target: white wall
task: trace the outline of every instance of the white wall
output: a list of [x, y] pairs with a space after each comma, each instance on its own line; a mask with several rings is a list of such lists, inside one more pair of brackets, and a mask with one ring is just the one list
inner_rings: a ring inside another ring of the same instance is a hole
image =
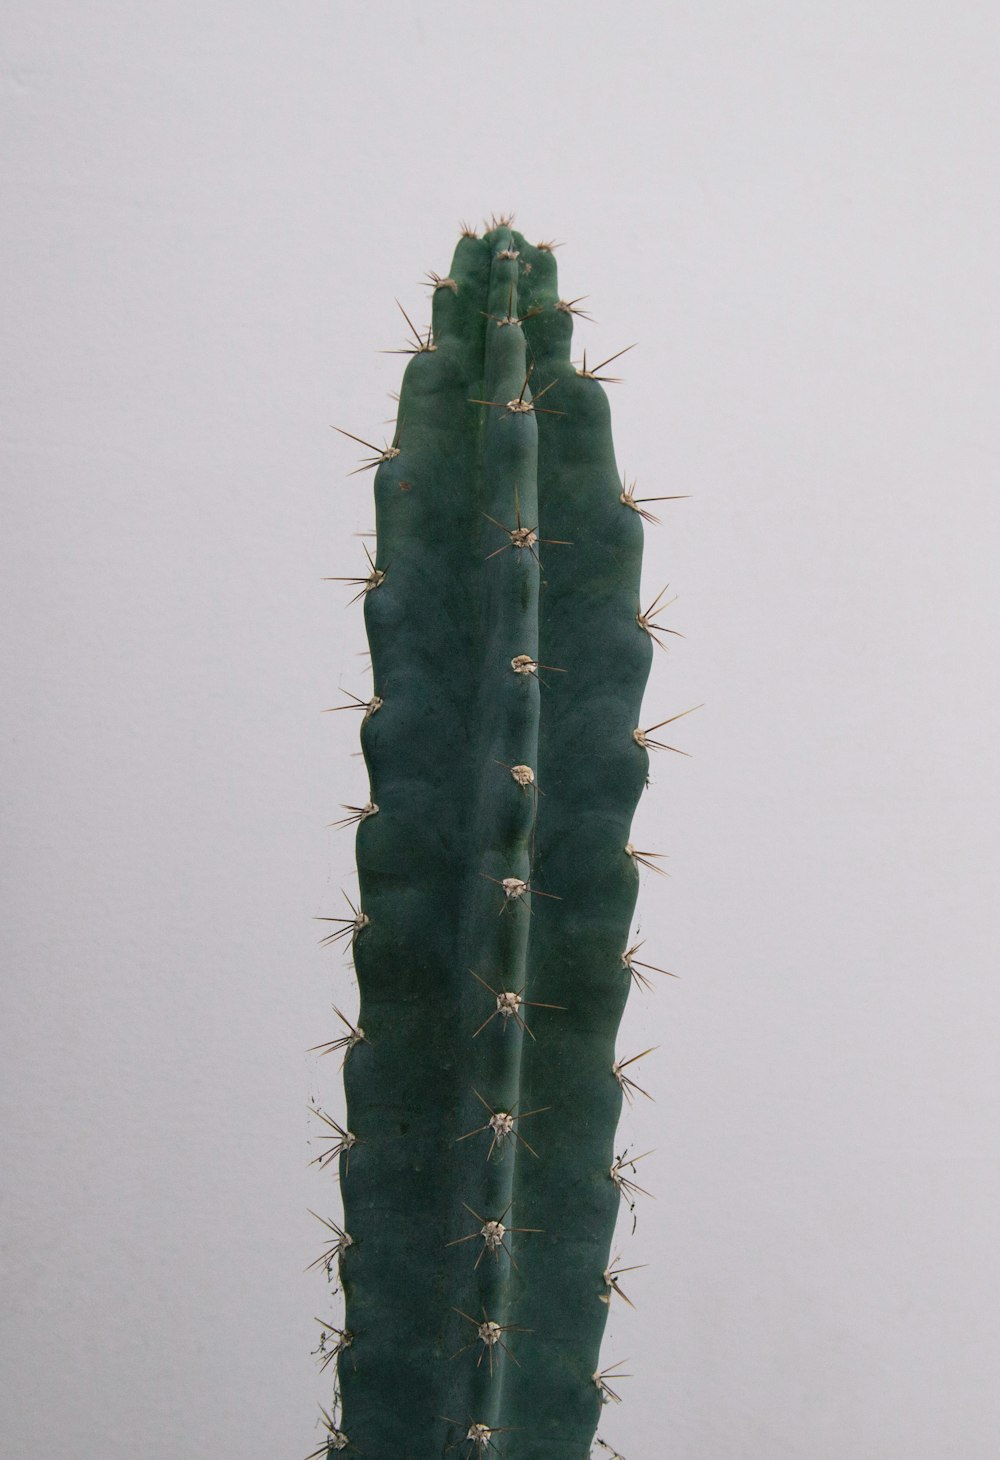
[[336, 1110], [337, 1066], [302, 1051], [332, 1034], [329, 998], [351, 1005], [350, 973], [315, 942], [351, 880], [351, 835], [324, 826], [364, 791], [353, 718], [319, 713], [364, 681], [360, 616], [322, 576], [354, 571], [371, 514], [369, 481], [332, 423], [380, 440], [404, 330], [393, 297], [425, 323], [424, 270], [446, 268], [460, 221], [512, 208], [529, 236], [558, 238], [564, 292], [589, 296], [591, 359], [638, 339], [613, 398], [620, 465], [648, 492], [690, 492], [649, 535], [646, 588], [680, 593], [669, 621], [687, 635], [657, 660], [646, 720], [707, 702], [676, 729], [692, 760], [664, 754], [637, 822], [636, 843], [670, 853], [671, 881], [647, 878], [640, 925], [651, 959], [683, 974], [631, 1006], [621, 1052], [659, 1043], [640, 1076], [656, 1095], [623, 1128], [654, 1191], [622, 1260], [648, 1263], [613, 1318], [605, 1353], [635, 1373], [600, 1433], [630, 1460], [990, 1460], [1000, 1432], [997, 900], [998, 28], [995, 6], [942, 0], [651, 4], [385, 4], [25, 0], [8, 6], [1, 74], [5, 136], [2, 276], [9, 296], [3, 415], [5, 642], [3, 1113], [3, 1453], [19, 1460], [62, 1449], [88, 1460], [295, 1460], [317, 1444], [316, 1316], [327, 1314], [322, 1280], [302, 1274], [322, 1235], [306, 1208], [336, 1212], [332, 1182], [307, 1169], [310, 1097]]

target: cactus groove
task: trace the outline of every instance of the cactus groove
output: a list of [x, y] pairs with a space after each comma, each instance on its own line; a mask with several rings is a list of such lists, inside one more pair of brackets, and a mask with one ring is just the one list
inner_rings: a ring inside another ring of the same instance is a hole
[[355, 1453], [377, 1460], [499, 1455], [511, 1460], [587, 1460], [601, 1410], [600, 1347], [608, 1311], [610, 1246], [624, 1189], [613, 1173], [623, 1089], [615, 1068], [617, 1031], [633, 975], [625, 956], [640, 876], [628, 832], [649, 768], [638, 719], [654, 643], [639, 602], [643, 526], [615, 463], [607, 397], [597, 373], [570, 363], [573, 309], [560, 301], [552, 247], [531, 245], [503, 219], [481, 236], [462, 234], [447, 279], [433, 274], [433, 328], [412, 341], [392, 444], [374, 450], [377, 545], [360, 585], [375, 682], [360, 724], [370, 800], [353, 811], [361, 899], [340, 927], [357, 972], [361, 1006], [330, 1046], [343, 1051], [347, 1120], [336, 1141], [344, 1217], [319, 1212], [335, 1234], [324, 1263], [346, 1297], [332, 1414], [318, 1456]]

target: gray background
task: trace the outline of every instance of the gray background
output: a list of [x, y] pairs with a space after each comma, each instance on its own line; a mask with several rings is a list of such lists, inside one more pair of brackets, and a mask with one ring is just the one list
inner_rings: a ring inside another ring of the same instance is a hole
[[691, 760], [663, 753], [636, 822], [636, 844], [670, 854], [670, 881], [645, 876], [638, 927], [651, 960], [683, 975], [631, 1001], [620, 1052], [656, 1045], [639, 1078], [652, 1092], [621, 1128], [655, 1196], [620, 1243], [638, 1310], [615, 1309], [603, 1356], [634, 1373], [600, 1431], [629, 1460], [988, 1460], [1000, 1453], [996, 900], [997, 896], [998, 22], [993, 3], [679, 3], [591, 7], [568, 3], [32, 3], [8, 4], [2, 57], [5, 502], [3, 1152], [3, 1453], [18, 1460], [58, 1451], [96, 1460], [296, 1460], [317, 1444], [316, 1316], [336, 1314], [309, 1263], [323, 1235], [306, 1208], [337, 1213], [333, 1179], [310, 1170], [310, 1098], [337, 1112], [337, 1064], [303, 1051], [333, 1034], [330, 998], [353, 1009], [350, 970], [315, 941], [353, 883], [351, 835], [325, 826], [365, 792], [354, 718], [320, 712], [366, 684], [360, 610], [322, 576], [357, 570], [372, 482], [332, 423], [381, 441], [405, 331], [393, 297], [425, 324], [424, 270], [446, 271], [460, 222], [511, 209], [531, 238], [557, 238], [564, 295], [586, 294], [597, 323], [579, 327], [592, 361], [638, 339], [612, 391], [619, 464], [646, 494], [687, 493], [649, 533], [644, 593], [678, 592], [667, 621], [686, 635], [657, 657], [644, 723], [705, 702], [675, 729]]

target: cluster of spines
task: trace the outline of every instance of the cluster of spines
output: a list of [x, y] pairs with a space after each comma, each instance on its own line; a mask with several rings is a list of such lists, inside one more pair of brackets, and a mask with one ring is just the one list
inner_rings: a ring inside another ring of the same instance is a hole
[[[535, 885], [536, 833], [540, 795], [545, 795], [536, 775], [537, 740], [521, 760], [511, 764], [494, 756], [490, 759], [530, 802], [530, 812], [518, 818], [508, 839], [521, 855], [517, 866], [495, 864], [494, 872], [477, 865], [464, 887], [465, 917], [453, 927], [460, 947], [469, 942], [468, 919], [481, 916], [486, 907], [481, 882], [495, 884], [494, 904], [505, 973], [487, 977], [470, 966], [467, 971], [479, 986], [475, 991], [485, 1015], [468, 1033], [475, 1042], [488, 1028], [508, 1045], [506, 1052], [506, 1090], [518, 1091], [523, 1035], [538, 1043], [522, 1011], [532, 1007], [546, 1011], [545, 1018], [565, 1011], [566, 1006], [550, 1001], [527, 998], [526, 944], [530, 903], [536, 895], [558, 901], [561, 893]], [[489, 325], [519, 340], [521, 358], [516, 377], [511, 376], [512, 358], [518, 354], [516, 346], [495, 373], [494, 390], [466, 398], [470, 405], [485, 408], [494, 421], [524, 421], [534, 430], [540, 412], [556, 417], [563, 413], [552, 406], [541, 407], [536, 402], [559, 382], [556, 378], [532, 392], [533, 363], [525, 359], [523, 326], [546, 315], [563, 317], [571, 327], [571, 316], [581, 314], [576, 300], [532, 304], [520, 314], [515, 309], [515, 279], [530, 272], [532, 265], [523, 258], [523, 240], [509, 233], [509, 220], [493, 220], [489, 238], [492, 253], [487, 293], [501, 296], [501, 308], [480, 311]], [[509, 538], [482, 555], [486, 561], [500, 558], [517, 565], [510, 575], [524, 605], [536, 597], [541, 569], [538, 546], [572, 547], [571, 539], [540, 537], [540, 509], [527, 483], [513, 481], [511, 511], [503, 518], [481, 512], [495, 538], [499, 529]], [[526, 1238], [544, 1229], [508, 1224], [515, 1190], [511, 1177], [487, 1184], [506, 1201], [472, 1205], [457, 1193], [466, 1229], [442, 1242], [443, 1248], [465, 1250], [466, 1244], [475, 1241], [478, 1251], [471, 1269], [518, 1269], [515, 1235]], [[479, 1124], [452, 1134], [453, 1146], [482, 1135], [487, 1166], [494, 1165], [515, 1144], [537, 1159], [537, 1151], [518, 1128], [520, 1122], [551, 1108], [518, 1109], [519, 1097], [492, 1104], [472, 1080], [463, 1107], [478, 1102]], [[467, 1352], [474, 1353], [478, 1372], [506, 1380], [500, 1353], [520, 1367], [520, 1361], [507, 1344], [505, 1334], [533, 1332], [523, 1324], [499, 1322], [503, 1304], [493, 1315], [484, 1301], [477, 1314], [451, 1303], [450, 1310], [462, 1324], [468, 1340], [448, 1355], [439, 1351], [436, 1357], [456, 1359]], [[460, 1432], [448, 1449], [466, 1443], [468, 1456], [497, 1451], [494, 1436], [524, 1433], [525, 1425], [499, 1425], [498, 1385], [478, 1386], [478, 1395], [487, 1400], [469, 1419], [457, 1419], [438, 1413], [435, 1418]], [[364, 1454], [364, 1448], [335, 1423], [343, 1382], [356, 1368], [356, 1355], [351, 1351], [349, 1368], [344, 1368], [357, 1336], [349, 1330], [326, 1325], [321, 1346], [322, 1366], [335, 1362], [338, 1376], [332, 1416], [323, 1411], [328, 1434], [317, 1455], [353, 1448]], [[390, 492], [408, 494], [414, 491], [408, 464], [405, 478], [399, 470], [401, 454], [405, 464], [408, 445], [403, 412], [391, 443], [381, 448], [361, 441], [373, 455], [357, 469], [376, 468], [380, 476], [387, 467], [393, 474]], [[510, 657], [507, 671], [525, 682], [525, 693], [537, 698], [539, 681], [546, 685], [545, 673], [567, 673], [567, 666], [547, 665], [540, 660], [537, 640]], [[365, 1140], [321, 1113], [330, 1133], [321, 1138], [332, 1143], [316, 1161], [322, 1166], [337, 1162], [342, 1180], [349, 1176], [352, 1149], [363, 1148]], [[356, 1247], [353, 1238], [337, 1223], [321, 1217], [333, 1238], [315, 1264], [349, 1288], [350, 1276], [345, 1276], [345, 1257]], [[633, 1180], [637, 1158], [625, 1152], [615, 1155], [604, 1175], [612, 1191], [634, 1211], [635, 1196], [644, 1190]], [[380, 562], [381, 549], [374, 558], [366, 551], [369, 569], [363, 576], [347, 579], [367, 606], [391, 578], [392, 559]], [[369, 937], [373, 919], [350, 901], [351, 917], [330, 919], [338, 925], [328, 941], [343, 941], [355, 955], [360, 941]], [[376, 672], [377, 689], [368, 700], [349, 694], [347, 704], [333, 708], [356, 708], [363, 711], [362, 735], [391, 695], [396, 681]], [[342, 1050], [345, 1066], [368, 1039], [363, 1028], [336, 1010], [345, 1032], [319, 1048], [324, 1052]], [[642, 945], [620, 946], [616, 957], [625, 978], [625, 994], [630, 983], [649, 986], [647, 971], [667, 973], [635, 957]], [[663, 644], [660, 633], [676, 633], [656, 621], [665, 606], [662, 593], [645, 611], [637, 604], [633, 615], [634, 625], [652, 645]], [[629, 1058], [611, 1060], [608, 1074], [620, 1100], [635, 1093], [645, 1094], [626, 1071], [651, 1049]], [[650, 738], [651, 733], [679, 718], [678, 714], [645, 730], [632, 723], [630, 740], [642, 755], [641, 782], [646, 783], [646, 751], [656, 748], [678, 749]], [[365, 806], [343, 808], [350, 814], [335, 825], [357, 824], [360, 833], [381, 812], [374, 796], [386, 805], [384, 793], [375, 790], [374, 781]], [[615, 1292], [630, 1304], [618, 1281], [623, 1273], [632, 1269], [617, 1267], [617, 1258], [605, 1266], [594, 1295], [607, 1308]], [[620, 1397], [613, 1386], [620, 1364], [591, 1374], [596, 1406]], [[638, 519], [655, 520], [645, 508], [646, 499], [635, 497], [634, 485], [621, 479], [617, 501]], [[414, 343], [406, 346], [407, 353], [422, 357], [438, 351], [437, 331], [432, 327], [422, 336], [406, 315]], [[448, 277], [430, 276], [435, 297], [458, 301], [461, 291], [455, 265]], [[661, 871], [652, 859], [658, 854], [638, 850], [627, 840], [619, 849], [637, 877], [639, 865]], [[420, 1245], [423, 1262], [433, 1266], [433, 1240], [422, 1233], [418, 1243], [400, 1233], [400, 1240], [414, 1250]], [[590, 381], [610, 380], [598, 374], [616, 355], [595, 366], [572, 367], [577, 378]], [[522, 705], [515, 704], [511, 718], [531, 740], [530, 714], [525, 722]], [[382, 1334], [369, 1347], [392, 1351], [392, 1334]], [[480, 724], [485, 704], [473, 695], [470, 710]], [[492, 791], [479, 794], [490, 811], [497, 810]], [[486, 1282], [484, 1287], [508, 1298], [504, 1284]], [[522, 468], [530, 462], [514, 449], [515, 465]], [[536, 255], [549, 254], [553, 245], [537, 245]], [[506, 974], [513, 963], [519, 977], [508, 981]], [[501, 458], [511, 442], [500, 440], [498, 450]], [[533, 586], [525, 571], [530, 562], [534, 568]], [[509, 266], [510, 279], [492, 261]], [[473, 1007], [472, 999], [463, 997], [461, 1009]], [[366, 757], [371, 773], [373, 757], [366, 744]], [[534, 1454], [530, 1442], [518, 1454]], [[391, 1404], [392, 1394], [387, 1388], [382, 1399]], [[372, 874], [376, 885], [384, 868]], [[470, 230], [462, 235], [471, 241], [475, 236]], [[336, 1338], [334, 1346], [325, 1346], [328, 1338]], [[456, 1394], [468, 1386], [451, 1386]], [[486, 501], [493, 501], [486, 483]], [[481, 879], [478, 896], [474, 879]], [[496, 931], [491, 943], [499, 945]], [[363, 1003], [366, 989], [362, 978]], [[534, 723], [537, 737], [537, 708]], [[558, 1453], [550, 1447], [544, 1453]]]

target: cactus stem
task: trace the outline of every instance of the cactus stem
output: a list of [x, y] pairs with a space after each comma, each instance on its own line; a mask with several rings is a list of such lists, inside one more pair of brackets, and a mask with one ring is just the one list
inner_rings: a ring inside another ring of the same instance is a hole
[[346, 1153], [346, 1166], [349, 1171], [350, 1150], [357, 1141], [357, 1137], [351, 1132], [343, 1128], [330, 1116], [318, 1108], [307, 1107], [325, 1123], [334, 1134], [329, 1135], [321, 1134], [318, 1138], [324, 1141], [331, 1141], [336, 1143], [308, 1164], [317, 1164], [322, 1168], [342, 1153]]
[[622, 378], [601, 376], [597, 372], [632, 349], [636, 347], [635, 343], [629, 346], [624, 348], [588, 370], [586, 359], [586, 352], [584, 351], [582, 365], [575, 371], [578, 377], [594, 380], [603, 383], [622, 383]]
[[475, 1095], [490, 1113], [490, 1119], [483, 1125], [458, 1137], [457, 1142], [488, 1130], [492, 1131], [492, 1140], [487, 1156], [487, 1160], [491, 1159], [494, 1149], [500, 1148], [502, 1154], [506, 1142], [509, 1137], [521, 1142], [537, 1159], [538, 1153], [515, 1128], [516, 1122], [549, 1109], [548, 1105], [520, 1114], [515, 1114], [513, 1109], [509, 1112], [494, 1110], [479, 1092], [473, 1087]]
[[[653, 648], [645, 641], [666, 621], [666, 591], [642, 614], [642, 521], [632, 517], [660, 500], [639, 501], [616, 465], [603, 381], [634, 343], [597, 363], [569, 340], [590, 301], [558, 287], [552, 241], [538, 250], [497, 216], [463, 236], [444, 275], [428, 272], [411, 308], [433, 323], [419, 327], [397, 298], [406, 373], [391, 424], [367, 417], [387, 445], [351, 435], [343, 462], [375, 474], [377, 542], [366, 536], [368, 573], [354, 555], [356, 579], [337, 578], [364, 609], [374, 671], [357, 694], [337, 693], [337, 709], [360, 710], [365, 797], [331, 825], [357, 832], [358, 907], [326, 921], [336, 957], [354, 967], [361, 994], [320, 1051], [339, 1051], [344, 1066], [345, 1120], [310, 1122], [308, 1159], [341, 1185], [340, 1227], [324, 1226], [326, 1277], [348, 1306], [335, 1320], [356, 1335], [350, 1351], [324, 1371], [335, 1393], [324, 1395], [350, 1455], [492, 1460], [555, 1452], [581, 1460], [592, 1446], [604, 1396], [591, 1383], [619, 1276], [611, 1239], [639, 1198], [636, 1140], [613, 1133], [626, 1099], [653, 1098], [634, 1083], [642, 1055], [619, 1057], [616, 1033], [631, 983], [653, 978], [631, 962], [635, 905], [646, 867], [622, 859], [649, 762], [637, 730]], [[511, 1217], [545, 1222], [544, 1241], [526, 1242], [541, 1230], [509, 1225]], [[338, 1334], [326, 1325], [321, 1364]], [[385, 698], [390, 715], [367, 727]], [[573, 545], [573, 554], [548, 554], [549, 545]], [[322, 1460], [334, 1455], [333, 1421]], [[628, 850], [660, 868], [656, 853]], [[542, 535], [572, 530], [574, 542]]]
[[359, 601], [368, 593], [381, 586], [385, 580], [388, 566], [384, 569], [377, 568], [366, 544], [362, 544], [370, 567], [370, 573], [363, 577], [352, 577], [342, 576], [326, 577], [321, 581], [334, 581], [345, 582], [352, 585], [361, 585], [360, 591], [349, 600], [349, 606]]
[[565, 1011], [565, 1006], [524, 1000], [520, 991], [508, 991], [502, 985], [499, 991], [495, 989], [470, 968], [469, 972], [496, 998], [496, 1008], [473, 1034], [473, 1038], [477, 1037], [490, 1022], [499, 1015], [505, 1032], [510, 1019], [513, 1017], [518, 1026], [534, 1040], [535, 1036], [525, 1023], [520, 1013], [521, 1007], [542, 1007], [556, 1010]]
[[652, 860], [667, 855], [650, 851], [643, 851], [636, 849], [632, 843], [626, 843], [624, 850], [626, 855], [633, 859], [636, 864], [645, 867], [659, 875], [668, 876], [669, 874]]
[[691, 754], [663, 742], [649, 739], [649, 737], [653, 732], [666, 726], [704, 706], [703, 704], [679, 713], [645, 729], [637, 728], [633, 731], [633, 738], [636, 744], [647, 749], [666, 749], [687, 756]]
[[352, 806], [344, 804], [343, 808], [352, 814], [327, 825], [328, 828], [342, 828], [350, 825], [357, 824], [371, 816], [378, 814], [379, 808], [377, 804], [370, 801], [361, 807]]
[[623, 1378], [632, 1377], [631, 1374], [618, 1372], [625, 1360], [617, 1363], [603, 1370], [596, 1372], [592, 1377], [601, 1397], [602, 1404], [612, 1401], [620, 1404], [621, 1396], [607, 1383], [609, 1376], [614, 1378], [616, 1382]]
[[493, 1376], [493, 1351], [498, 1345], [510, 1359], [519, 1366], [519, 1362], [503, 1341], [503, 1334], [512, 1331], [528, 1332], [532, 1331], [517, 1325], [502, 1325], [489, 1318], [484, 1307], [482, 1311], [482, 1321], [471, 1317], [458, 1308], [452, 1309], [477, 1328], [477, 1336], [450, 1357], [455, 1358], [475, 1346], [478, 1339], [484, 1346], [477, 1358], [477, 1367], [479, 1367], [484, 1356], [488, 1357], [490, 1375]]
[[612, 1066], [612, 1072], [619, 1084], [627, 1101], [633, 1103], [632, 1090], [651, 1100], [655, 1099], [649, 1093], [624, 1074], [624, 1070], [630, 1065], [652, 1052], [659, 1047], [651, 1047], [626, 1060], [616, 1060]]
[[358, 474], [362, 471], [374, 468], [382, 463], [393, 459], [400, 454], [400, 449], [394, 442], [392, 445], [386, 444], [381, 448], [341, 428], [334, 426], [333, 429], [364, 446], [375, 454], [370, 459], [363, 461], [361, 465], [348, 475]]
[[677, 595], [665, 603], [660, 602], [670, 585], [666, 585], [652, 602], [649, 608], [636, 614], [636, 623], [657, 645], [665, 650], [666, 646], [658, 636], [664, 633], [668, 633], [678, 637], [685, 637], [680, 632], [655, 623], [656, 616], [664, 611], [677, 601]]
[[635, 1305], [624, 1292], [619, 1283], [620, 1276], [624, 1273], [639, 1270], [647, 1264], [634, 1265], [629, 1267], [616, 1267], [620, 1257], [616, 1255], [603, 1273], [603, 1277], [607, 1290], [605, 1294], [599, 1295], [599, 1300], [605, 1304], [610, 1305], [612, 1293], [616, 1293], [631, 1307], [635, 1310]]
[[335, 1236], [335, 1241], [326, 1248], [319, 1258], [309, 1265], [305, 1271], [309, 1271], [322, 1266], [329, 1271], [338, 1257], [353, 1244], [353, 1238], [336, 1223], [329, 1219], [321, 1217], [310, 1209], [310, 1213], [326, 1227]]
[[676, 494], [672, 495], [641, 498], [635, 498], [634, 491], [637, 482], [628, 483], [623, 473], [622, 490], [619, 499], [621, 503], [632, 509], [644, 520], [655, 525], [660, 525], [661, 519], [646, 510], [641, 504], [648, 502], [670, 501], [687, 499], [691, 494]]
[[641, 973], [637, 972], [638, 969], [648, 969], [677, 979], [679, 975], [636, 959], [634, 955], [645, 943], [639, 942], [627, 949], [621, 956], [622, 964], [628, 971], [636, 985], [652, 989], [652, 982]]

